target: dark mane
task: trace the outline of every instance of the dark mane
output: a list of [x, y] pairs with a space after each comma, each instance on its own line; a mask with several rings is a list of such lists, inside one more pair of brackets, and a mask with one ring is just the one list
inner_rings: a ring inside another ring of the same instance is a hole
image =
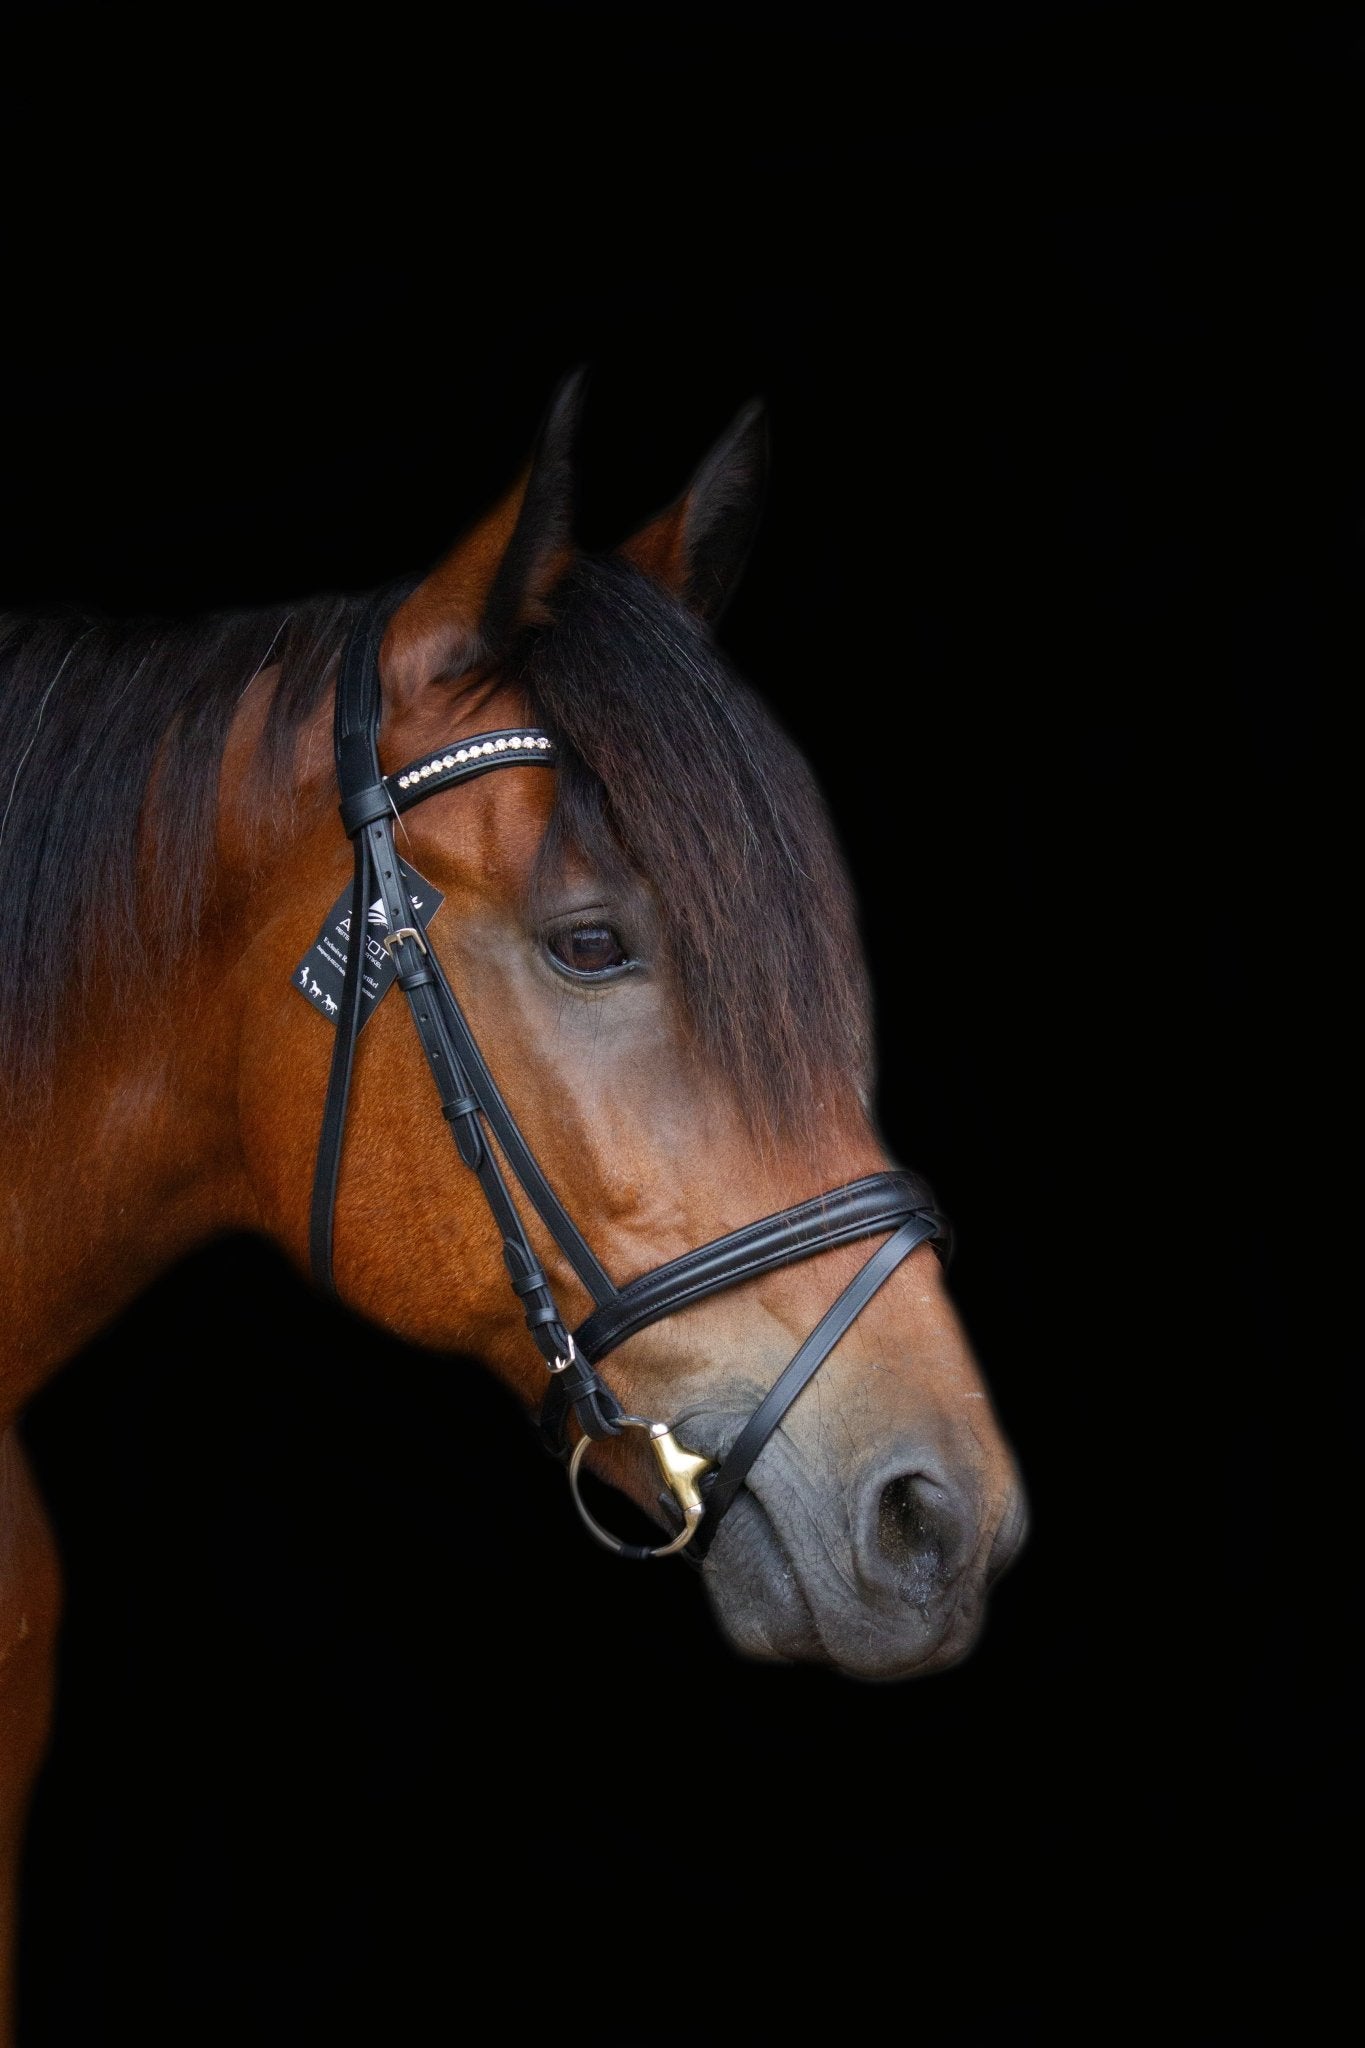
[[[706, 631], [657, 586], [620, 560], [579, 561], [554, 591], [553, 620], [525, 642], [509, 668], [562, 748], [555, 813], [540, 863], [542, 879], [571, 845], [607, 874], [624, 866], [641, 875], [663, 905], [668, 964], [699, 1045], [728, 1074], [755, 1125], [802, 1131], [835, 1078], [861, 1086], [869, 1060], [866, 988], [851, 899], [823, 805], [806, 764], [751, 692], [730, 673]], [[225, 738], [243, 691], [268, 663], [283, 662], [260, 761], [262, 789], [270, 790], [327, 686], [361, 597], [324, 599], [189, 622], [114, 622], [76, 613], [0, 623], [0, 1071], [11, 1088], [34, 1085], [51, 1066], [66, 1006], [90, 984], [92, 965], [114, 969], [124, 994], [191, 943], [211, 875], [218, 775]], [[157, 763], [169, 800], [157, 805], [156, 899], [138, 899], [139, 839], [150, 778]]]
[[865, 1086], [870, 1060], [869, 999], [852, 898], [822, 798], [805, 761], [750, 689], [732, 674], [706, 630], [661, 588], [618, 558], [579, 561], [553, 594], [554, 622], [533, 641], [518, 671], [540, 723], [553, 733], [561, 749], [556, 809], [540, 861], [548, 869], [570, 844], [606, 873], [622, 864], [646, 878], [664, 910], [663, 930], [681, 1000], [705, 1054], [729, 1074], [753, 1124], [803, 1133], [832, 1084]]
[[[327, 596], [292, 605], [191, 620], [117, 621], [74, 610], [40, 617], [0, 619], [0, 1092], [34, 1087], [50, 1069], [64, 1016], [101, 970], [113, 969], [116, 995], [126, 995], [149, 970], [167, 966], [194, 938], [211, 871], [218, 781], [225, 738], [243, 691], [268, 663], [282, 661], [282, 674], [266, 733], [264, 773], [277, 773], [294, 735], [316, 707], [362, 598]], [[139, 837], [149, 780], [164, 749], [164, 786], [175, 799], [158, 807], [157, 900], [138, 898]]]

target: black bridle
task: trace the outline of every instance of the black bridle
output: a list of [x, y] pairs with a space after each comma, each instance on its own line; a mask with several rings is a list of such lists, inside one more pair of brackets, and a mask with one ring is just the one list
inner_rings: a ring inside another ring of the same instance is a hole
[[[384, 915], [382, 945], [395, 967], [461, 1160], [475, 1173], [502, 1237], [504, 1261], [530, 1333], [552, 1374], [541, 1414], [541, 1436], [552, 1453], [565, 1457], [571, 1414], [582, 1435], [570, 1469], [574, 1479], [586, 1443], [636, 1426], [648, 1430], [671, 1494], [660, 1498], [682, 1513], [682, 1532], [660, 1550], [622, 1543], [599, 1528], [574, 1496], [593, 1533], [624, 1555], [648, 1558], [684, 1547], [701, 1558], [759, 1454], [786, 1412], [869, 1300], [917, 1245], [928, 1240], [946, 1258], [951, 1235], [924, 1182], [903, 1170], [873, 1174], [734, 1231], [617, 1288], [548, 1183], [497, 1087], [435, 953], [427, 943], [395, 848], [394, 821], [423, 798], [503, 766], [555, 764], [555, 746], [545, 732], [526, 726], [478, 735], [384, 777], [377, 760], [381, 701], [378, 654], [391, 601], [376, 600], [358, 618], [344, 649], [336, 692], [335, 744], [341, 820], [356, 849], [345, 973], [319, 1142], [310, 1221], [311, 1261], [316, 1282], [333, 1292], [333, 1219], [351, 1076], [362, 1009], [362, 971], [371, 906]], [[635, 1332], [726, 1287], [864, 1237], [891, 1231], [813, 1330], [744, 1427], [717, 1470], [675, 1444], [668, 1426], [625, 1415], [594, 1367]], [[596, 1306], [577, 1330], [569, 1332], [519, 1214], [489, 1135]]]

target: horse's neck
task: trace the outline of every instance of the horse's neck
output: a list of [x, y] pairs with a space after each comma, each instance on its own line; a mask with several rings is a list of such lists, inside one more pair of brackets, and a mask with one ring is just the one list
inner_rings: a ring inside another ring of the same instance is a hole
[[0, 1280], [0, 1411], [21, 1405], [49, 1373], [182, 1255], [221, 1230], [250, 1225], [250, 1193], [235, 1157], [231, 1050], [201, 1006], [154, 998], [105, 1033], [88, 1032], [62, 1052], [50, 1101], [6, 1117], [2, 1130], [9, 1210]]
[[[225, 1230], [256, 1227], [255, 1197], [241, 1157], [235, 1080], [243, 999], [235, 930], [225, 928], [211, 906], [202, 942], [166, 973], [154, 976], [129, 1001], [105, 1002], [96, 988], [55, 1055], [49, 1097], [0, 1109], [8, 1204], [0, 1266], [0, 1425], [68, 1357], [181, 1257]], [[248, 748], [264, 713], [264, 701], [249, 719]], [[226, 897], [240, 899], [239, 878], [229, 878]]]

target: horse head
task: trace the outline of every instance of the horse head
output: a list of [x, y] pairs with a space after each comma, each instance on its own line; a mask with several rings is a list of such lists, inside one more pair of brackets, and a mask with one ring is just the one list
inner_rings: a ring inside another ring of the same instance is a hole
[[[601, 1273], [628, 1284], [768, 1217], [819, 1215], [828, 1191], [884, 1182], [889, 1163], [870, 1114], [870, 1027], [854, 905], [815, 780], [769, 711], [727, 667], [712, 629], [751, 540], [763, 479], [766, 428], [756, 407], [745, 410], [674, 503], [610, 555], [586, 557], [571, 540], [569, 454], [578, 386], [563, 391], [518, 482], [427, 576], [378, 610], [378, 763], [388, 792], [435, 771], [437, 786], [393, 822], [393, 846], [443, 901], [425, 937], [518, 1132]], [[1015, 1471], [943, 1277], [942, 1241], [918, 1243], [846, 1325], [751, 1463], [707, 1554], [704, 1578], [723, 1629], [751, 1657], [817, 1659], [866, 1677], [898, 1676], [951, 1663], [975, 1638], [986, 1588], [1016, 1548], [1024, 1519]], [[497, 1221], [444, 1125], [421, 1044], [396, 993], [377, 1003], [358, 1034], [329, 1251], [341, 1298], [412, 1342], [473, 1354], [539, 1409], [549, 1364], [528, 1340]], [[292, 994], [290, 969], [347, 883], [350, 847], [338, 821], [327, 692], [292, 732], [290, 831], [263, 861], [248, 791], [289, 681], [286, 664], [260, 678], [229, 745], [221, 814], [225, 870], [244, 876], [242, 948], [249, 983], [238, 1066], [244, 1155], [263, 1227], [305, 1265], [317, 1131], [337, 1030]], [[714, 1474], [801, 1344], [866, 1265], [868, 1243], [832, 1236], [817, 1250], [750, 1272], [625, 1334], [601, 1365], [609, 1412], [653, 1420], [696, 1472]], [[587, 1449], [589, 1465], [672, 1534], [679, 1519], [638, 1433], [607, 1427]], [[520, 1223], [564, 1327], [593, 1327], [592, 1279], [518, 1194]], [[499, 774], [461, 772], [491, 730], [513, 747]], [[831, 721], [840, 745], [870, 744], [854, 718]]]
[[[891, 1165], [873, 1119], [870, 1010], [854, 905], [817, 782], [773, 715], [725, 662], [714, 624], [750, 544], [763, 482], [765, 424], [748, 408], [673, 503], [611, 553], [576, 546], [569, 509], [576, 384], [569, 384], [517, 482], [426, 576], [389, 591], [173, 624], [56, 616], [10, 621], [0, 639], [9, 714], [0, 731], [0, 945], [25, 968], [0, 986], [0, 1071], [11, 1187], [9, 1257], [0, 1273], [6, 1421], [68, 1355], [177, 1258], [225, 1230], [260, 1231], [357, 1311], [414, 1343], [479, 1359], [533, 1410], [579, 1486], [608, 1482], [658, 1526], [656, 1549], [697, 1557], [723, 1630], [751, 1657], [816, 1659], [871, 1678], [927, 1671], [962, 1655], [978, 1627], [986, 1587], [1018, 1545], [1024, 1514], [1012, 1461], [945, 1283], [946, 1227], [924, 1185]], [[856, 689], [830, 713], [831, 746], [885, 745], [885, 714], [859, 719]]]

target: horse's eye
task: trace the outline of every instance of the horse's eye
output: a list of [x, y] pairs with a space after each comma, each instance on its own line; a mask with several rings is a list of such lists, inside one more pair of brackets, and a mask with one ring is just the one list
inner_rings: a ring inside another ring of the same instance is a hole
[[615, 929], [604, 923], [586, 922], [550, 934], [548, 947], [555, 961], [575, 975], [590, 977], [604, 976], [631, 965], [630, 960]]

